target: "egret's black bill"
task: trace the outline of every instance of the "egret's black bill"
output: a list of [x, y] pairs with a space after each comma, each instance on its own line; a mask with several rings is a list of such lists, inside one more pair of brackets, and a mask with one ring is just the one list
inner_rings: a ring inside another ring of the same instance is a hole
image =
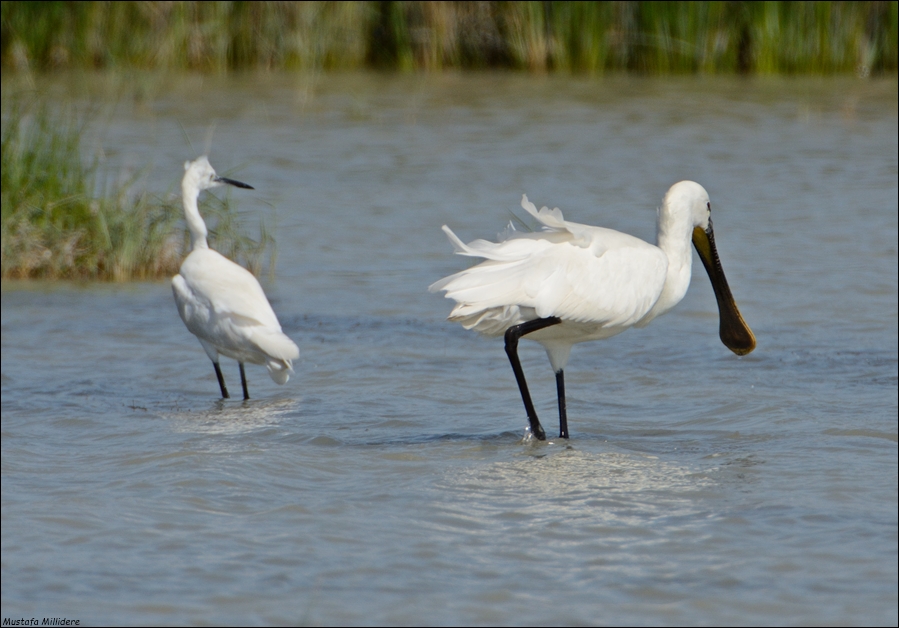
[[223, 177], [215, 177], [217, 182], [225, 183], [239, 188], [248, 189], [255, 189], [254, 187], [248, 184], [242, 182], [227, 178]]

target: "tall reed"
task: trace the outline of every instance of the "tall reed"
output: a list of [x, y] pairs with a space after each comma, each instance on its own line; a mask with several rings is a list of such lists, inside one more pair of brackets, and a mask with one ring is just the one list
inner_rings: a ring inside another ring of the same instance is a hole
[[[0, 239], [0, 274], [2, 278], [91, 279], [119, 281], [165, 277], [175, 275], [189, 243], [180, 200], [165, 201], [143, 192], [134, 192], [136, 178], [112, 185], [103, 179], [98, 159], [84, 160], [80, 141], [90, 116], [80, 117], [70, 111], [56, 111], [43, 101], [13, 97], [4, 99], [2, 134], [2, 170], [0, 174], [0, 196], [2, 200], [2, 235]], [[274, 242], [262, 227], [258, 241], [244, 234], [240, 221], [228, 202], [206, 194], [201, 209], [211, 224], [210, 239], [215, 248], [258, 273], [265, 250], [274, 255]]]
[[134, 68], [221, 72], [244, 69], [348, 69], [437, 70], [445, 68], [506, 68], [535, 71], [677, 73], [774, 73], [897, 72], [897, 2], [888, 2], [372, 2], [24, 2], [2, 2], [2, 65], [13, 69], [98, 68], [111, 69]]

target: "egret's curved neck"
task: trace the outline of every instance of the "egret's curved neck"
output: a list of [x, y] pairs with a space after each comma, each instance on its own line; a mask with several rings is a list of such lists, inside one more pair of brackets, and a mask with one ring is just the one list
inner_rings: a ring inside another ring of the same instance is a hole
[[676, 213], [668, 211], [664, 205], [659, 211], [657, 246], [666, 254], [668, 261], [666, 281], [660, 297], [646, 318], [646, 322], [671, 309], [683, 298], [689, 286], [691, 276], [692, 264], [691, 236], [693, 227], [689, 215], [683, 212]]
[[182, 183], [183, 204], [185, 213], [185, 217], [191, 236], [191, 250], [204, 249], [208, 248], [207, 239], [207, 229], [205, 223], [200, 214], [198, 209], [197, 202], [199, 191], [195, 187]]

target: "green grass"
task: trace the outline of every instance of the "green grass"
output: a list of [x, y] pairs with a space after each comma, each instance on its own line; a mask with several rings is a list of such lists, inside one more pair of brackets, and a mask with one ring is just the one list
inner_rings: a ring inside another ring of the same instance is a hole
[[677, 73], [882, 73], [897, 72], [897, 2], [290, 2], [2, 2], [2, 66], [8, 69], [50, 71], [59, 68], [196, 70], [219, 73], [249, 69], [356, 69], [421, 70], [503, 68], [531, 71]]
[[[80, 141], [91, 116], [56, 110], [38, 99], [4, 98], [2, 134], [2, 188], [2, 234], [0, 250], [0, 273], [3, 279], [30, 278], [126, 281], [174, 276], [189, 246], [180, 200], [168, 201], [135, 190], [137, 178], [110, 185], [104, 178], [97, 158], [85, 160]], [[258, 241], [245, 235], [237, 215], [226, 201], [207, 194], [200, 208], [211, 226], [210, 239], [212, 247], [258, 273], [265, 250], [274, 256], [274, 242], [262, 226]]]

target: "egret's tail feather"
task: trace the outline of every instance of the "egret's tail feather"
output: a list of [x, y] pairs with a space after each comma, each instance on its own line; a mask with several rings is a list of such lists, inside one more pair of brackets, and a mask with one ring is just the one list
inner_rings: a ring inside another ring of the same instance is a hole
[[281, 331], [263, 328], [259, 328], [254, 331], [252, 338], [258, 349], [272, 359], [285, 361], [289, 362], [299, 358], [299, 349], [295, 343]]
[[291, 373], [293, 374], [292, 361], [288, 359], [286, 360], [269, 360], [266, 365], [270, 376], [275, 383], [282, 385], [288, 381]]
[[292, 362], [299, 358], [299, 350], [296, 344], [288, 337], [280, 331], [267, 331], [267, 333], [259, 335], [259, 347], [267, 353], [270, 358], [265, 364], [273, 381], [280, 385], [285, 384], [293, 371]]

